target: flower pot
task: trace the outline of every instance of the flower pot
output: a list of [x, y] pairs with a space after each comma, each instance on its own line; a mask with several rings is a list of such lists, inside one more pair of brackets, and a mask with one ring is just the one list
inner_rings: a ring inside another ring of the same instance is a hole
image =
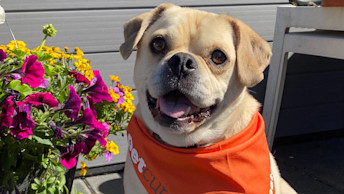
[[340, 7], [344, 6], [344, 0], [323, 0], [322, 2], [322, 6], [325, 7]]

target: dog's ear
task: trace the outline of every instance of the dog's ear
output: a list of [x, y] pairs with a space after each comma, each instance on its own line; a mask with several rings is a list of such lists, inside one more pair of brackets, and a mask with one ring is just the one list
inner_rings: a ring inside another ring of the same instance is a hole
[[133, 18], [128, 21], [124, 26], [124, 37], [125, 41], [120, 47], [120, 52], [123, 58], [126, 59], [131, 55], [132, 51], [137, 45], [138, 44], [147, 28], [155, 22], [166, 9], [176, 5], [170, 4], [161, 4], [150, 12], [144, 13]]
[[272, 54], [270, 46], [267, 42], [263, 39], [253, 30], [246, 24], [239, 20], [232, 18], [230, 20], [233, 27], [236, 38], [236, 60], [237, 70], [238, 76], [240, 80], [245, 86], [250, 87], [254, 86], [264, 79], [263, 70], [268, 66]]

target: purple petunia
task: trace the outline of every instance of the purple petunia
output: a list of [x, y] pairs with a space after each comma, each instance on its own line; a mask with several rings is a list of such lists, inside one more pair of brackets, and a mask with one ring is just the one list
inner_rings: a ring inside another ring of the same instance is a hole
[[119, 97], [116, 104], [118, 106], [122, 104], [125, 100], [124, 98], [124, 94], [118, 87], [114, 87], [112, 88], [115, 93], [119, 95]]
[[102, 123], [103, 127], [99, 128], [92, 128], [89, 130], [83, 131], [81, 134], [82, 137], [84, 137], [85, 146], [82, 152], [84, 154], [88, 154], [97, 141], [105, 148], [107, 143], [107, 142], [105, 139], [109, 133], [110, 127], [107, 123]]
[[1, 48], [0, 50], [0, 62], [4, 61], [7, 57], [6, 51], [5, 53]]
[[76, 92], [73, 86], [68, 86], [70, 92], [69, 93], [69, 97], [67, 101], [64, 104], [62, 109], [66, 110], [65, 113], [68, 118], [72, 118], [73, 120], [77, 119], [81, 108], [81, 99], [77, 93]]
[[35, 122], [34, 121], [31, 117], [30, 113], [31, 109], [30, 105], [26, 104], [22, 102], [18, 102], [16, 103], [17, 105], [16, 114], [13, 118], [12, 126], [10, 127], [10, 131], [12, 135], [19, 139], [29, 138], [29, 135], [33, 135], [32, 130], [35, 126]]
[[83, 110], [83, 114], [82, 118], [76, 120], [68, 123], [67, 126], [79, 125], [81, 124], [90, 126], [91, 128], [95, 128], [99, 129], [101, 128], [105, 128], [104, 125], [97, 120], [92, 111], [90, 108], [85, 108], [84, 112]]
[[37, 56], [33, 55], [32, 55], [28, 57], [27, 56], [22, 66], [21, 70], [22, 78], [21, 82], [22, 84], [25, 83], [29, 84], [31, 87], [35, 88], [39, 86], [43, 83], [44, 70], [43, 65], [39, 62], [37, 60]]
[[63, 133], [62, 130], [63, 130], [62, 127], [55, 125], [57, 124], [52, 121], [49, 121], [49, 125], [52, 130], [53, 130], [54, 134], [57, 139], [64, 139]]
[[90, 84], [83, 92], [88, 94], [92, 99], [94, 103], [100, 103], [104, 100], [111, 102], [113, 101], [109, 93], [108, 92], [108, 88], [102, 79], [99, 72], [100, 71], [94, 70], [94, 78], [92, 79]]
[[90, 85], [90, 81], [83, 75], [78, 72], [74, 71], [69, 71], [68, 74], [72, 76], [73, 76], [73, 79], [74, 77], [76, 83], [87, 83], [85, 84]]
[[15, 97], [11, 96], [9, 96], [3, 101], [2, 106], [2, 111], [0, 115], [1, 126], [4, 127], [10, 127], [12, 123], [13, 119], [13, 117], [15, 109], [13, 106], [14, 105], [13, 98]]

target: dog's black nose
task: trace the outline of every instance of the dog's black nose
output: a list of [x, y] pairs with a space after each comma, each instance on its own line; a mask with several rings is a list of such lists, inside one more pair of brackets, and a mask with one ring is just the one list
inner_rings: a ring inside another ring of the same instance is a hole
[[191, 55], [184, 53], [178, 53], [174, 55], [168, 60], [168, 64], [170, 68], [174, 74], [175, 75], [179, 77], [181, 76], [185, 76], [189, 74], [194, 71], [197, 67], [197, 64], [195, 60]]

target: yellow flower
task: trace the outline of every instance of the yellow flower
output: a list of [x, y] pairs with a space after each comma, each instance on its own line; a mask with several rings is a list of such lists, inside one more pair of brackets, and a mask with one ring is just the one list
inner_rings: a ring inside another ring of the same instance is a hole
[[84, 74], [85, 77], [90, 80], [94, 77], [94, 74], [92, 70], [88, 70], [90, 71], [86, 71]]
[[109, 93], [115, 103], [119, 101], [118, 100], [120, 97], [120, 95], [113, 91], [115, 90], [111, 89], [110, 88]]
[[124, 98], [126, 100], [134, 100], [134, 99], [133, 95], [129, 92], [126, 92]]
[[17, 48], [16, 45], [17, 42], [18, 49], [19, 49], [27, 53], [29, 52], [29, 51], [28, 47], [27, 49], [26, 46], [25, 42], [17, 40], [16, 43], [13, 39], [7, 46], [7, 50], [12, 51], [16, 49]]
[[83, 58], [79, 55], [75, 55], [74, 58], [76, 60], [81, 60]]
[[115, 82], [119, 82], [120, 80], [120, 78], [119, 77], [114, 75], [111, 75], [109, 76], [111, 80]]
[[97, 158], [96, 157], [99, 155], [96, 153], [95, 154], [91, 156], [92, 161], [93, 160]]
[[79, 175], [84, 176], [86, 175], [88, 168], [89, 167], [87, 167], [85, 162], [81, 162], [81, 171], [80, 169]]
[[1, 49], [5, 52], [8, 52], [7, 47], [5, 45], [1, 45], [0, 48]]
[[64, 47], [65, 52], [68, 52], [69, 48], [68, 47]]
[[115, 155], [119, 154], [119, 150], [117, 145], [112, 141], [108, 142], [106, 146], [106, 150], [113, 153]]
[[76, 47], [75, 50], [76, 54], [80, 56], [84, 55], [83, 51], [78, 47]]
[[126, 100], [128, 101], [123, 102], [120, 106], [121, 109], [125, 112], [133, 113], [135, 110], [136, 109], [131, 100]]

